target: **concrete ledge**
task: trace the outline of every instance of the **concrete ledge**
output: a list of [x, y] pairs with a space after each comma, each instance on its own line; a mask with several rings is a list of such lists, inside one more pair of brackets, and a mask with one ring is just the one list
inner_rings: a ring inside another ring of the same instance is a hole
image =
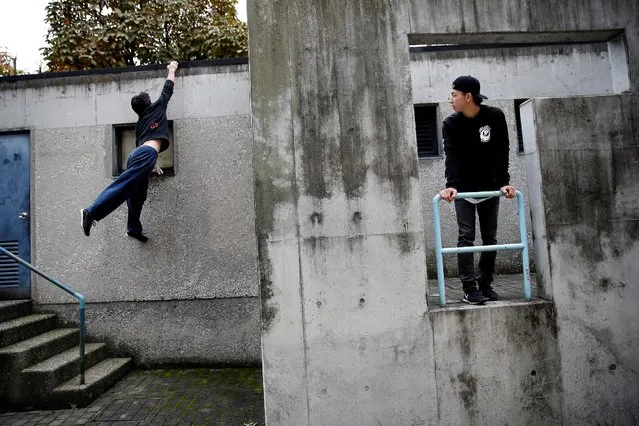
[[482, 306], [460, 306], [431, 310], [429, 314], [433, 331], [439, 424], [521, 424], [522, 419], [533, 419], [540, 424], [561, 424], [561, 382], [555, 308], [551, 302], [537, 300], [532, 302], [495, 302]]
[[[166, 301], [101, 303], [88, 303], [86, 309], [86, 326], [90, 341], [105, 341], [115, 355], [133, 357], [135, 365], [143, 367], [178, 365], [221, 366], [258, 366], [261, 361], [259, 315], [259, 298], [255, 297], [240, 298]], [[77, 305], [69, 304], [33, 306], [37, 310], [57, 313], [61, 321], [76, 324], [77, 318]]]
[[552, 302], [539, 299], [535, 299], [531, 301], [523, 301], [525, 300], [517, 301], [510, 300], [490, 301], [483, 305], [453, 304], [449, 304], [445, 307], [441, 307], [438, 305], [429, 310], [429, 314], [432, 316], [442, 312], [455, 311], [460, 311], [482, 309], [490, 309], [510, 307], [516, 307], [534, 305], [542, 304], [543, 305], [552, 305]]
[[[0, 84], [6, 85], [10, 83], [31, 81], [25, 87], [39, 87], [43, 84], [52, 85], [51, 79], [65, 78], [64, 84], [79, 82], [78, 77], [82, 77], [81, 84], [85, 83], [115, 79], [115, 75], [125, 74], [132, 78], [140, 78], [160, 76], [166, 76], [166, 63], [130, 67], [106, 68], [60, 72], [46, 72], [38, 74], [30, 74], [2, 77]], [[205, 73], [235, 72], [248, 69], [248, 58], [235, 58], [193, 61], [184, 61], [179, 63], [180, 75], [195, 75]], [[127, 77], [117, 77], [121, 79], [127, 79]], [[65, 79], [74, 78], [70, 81]]]
[[559, 43], [592, 43], [609, 41], [623, 33], [623, 29], [609, 29], [607, 30], [574, 31], [530, 32], [495, 32], [473, 33], [431, 33], [427, 34], [423, 33], [409, 34], [409, 43], [411, 46], [416, 45], [429, 44], [461, 44], [465, 45], [498, 44], [513, 44], [536, 45]]

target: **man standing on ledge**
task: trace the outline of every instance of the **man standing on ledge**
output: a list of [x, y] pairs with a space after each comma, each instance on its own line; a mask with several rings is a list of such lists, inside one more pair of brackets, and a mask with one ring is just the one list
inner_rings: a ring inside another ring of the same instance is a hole
[[[483, 245], [496, 245], [499, 197], [484, 199], [455, 199], [457, 192], [469, 192], [501, 190], [508, 199], [516, 196], [516, 189], [509, 184], [509, 140], [505, 116], [500, 109], [481, 104], [486, 97], [480, 93], [480, 82], [472, 76], [460, 76], [453, 82], [450, 100], [454, 112], [443, 121], [443, 136], [444, 140], [446, 188], [440, 192], [440, 197], [449, 202], [455, 200], [455, 208], [459, 230], [458, 239], [458, 247], [473, 246], [475, 238], [475, 213], [479, 218], [480, 230]], [[474, 274], [474, 253], [458, 253], [458, 271], [464, 290], [463, 302], [471, 304], [482, 304], [489, 300], [496, 300], [500, 297], [492, 288], [496, 251], [481, 252], [479, 264], [479, 277]]]
[[142, 242], [147, 242], [148, 238], [143, 234], [140, 219], [142, 208], [146, 199], [150, 175], [154, 169], [161, 175], [161, 170], [156, 165], [158, 154], [167, 149], [169, 145], [168, 122], [166, 112], [169, 101], [173, 93], [175, 74], [179, 64], [173, 60], [168, 66], [168, 75], [160, 96], [156, 102], [152, 104], [148, 93], [142, 92], [131, 99], [131, 107], [138, 115], [138, 120], [136, 124], [136, 149], [132, 151], [128, 158], [126, 170], [119, 176], [99, 195], [91, 206], [82, 210], [81, 226], [85, 235], [89, 237], [91, 228], [95, 223], [108, 215], [127, 200], [128, 212], [127, 235], [137, 239]]

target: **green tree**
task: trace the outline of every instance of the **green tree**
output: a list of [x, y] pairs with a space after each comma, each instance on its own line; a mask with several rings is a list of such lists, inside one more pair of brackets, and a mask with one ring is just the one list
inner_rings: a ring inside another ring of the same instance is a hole
[[49, 71], [58, 71], [116, 67], [162, 63], [173, 60], [177, 61], [237, 57], [245, 57], [248, 52], [248, 33], [246, 24], [238, 20], [235, 7], [237, 0], [51, 0], [46, 9], [46, 21], [50, 27], [46, 38], [47, 46], [42, 49]]
[[25, 74], [25, 71], [16, 69], [17, 58], [13, 56], [4, 48], [0, 47], [0, 76], [8, 76], [12, 75]]

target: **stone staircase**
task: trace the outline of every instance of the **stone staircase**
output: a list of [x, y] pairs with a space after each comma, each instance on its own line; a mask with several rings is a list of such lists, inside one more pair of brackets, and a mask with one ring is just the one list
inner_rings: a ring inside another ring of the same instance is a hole
[[79, 328], [57, 328], [56, 314], [34, 313], [30, 299], [16, 301], [0, 301], [0, 410], [56, 409], [86, 406], [130, 372], [133, 361], [129, 358], [111, 358], [105, 343], [85, 343], [85, 384], [80, 386], [79, 367]]

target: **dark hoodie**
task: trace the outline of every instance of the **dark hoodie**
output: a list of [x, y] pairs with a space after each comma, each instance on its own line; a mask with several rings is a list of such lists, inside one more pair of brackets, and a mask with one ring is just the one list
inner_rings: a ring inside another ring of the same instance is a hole
[[169, 147], [168, 121], [166, 114], [168, 103], [173, 93], [174, 82], [167, 79], [164, 84], [161, 94], [157, 101], [149, 105], [139, 116], [136, 126], [136, 146], [140, 146], [145, 142], [151, 140], [161, 140], [161, 146], [160, 153]]

